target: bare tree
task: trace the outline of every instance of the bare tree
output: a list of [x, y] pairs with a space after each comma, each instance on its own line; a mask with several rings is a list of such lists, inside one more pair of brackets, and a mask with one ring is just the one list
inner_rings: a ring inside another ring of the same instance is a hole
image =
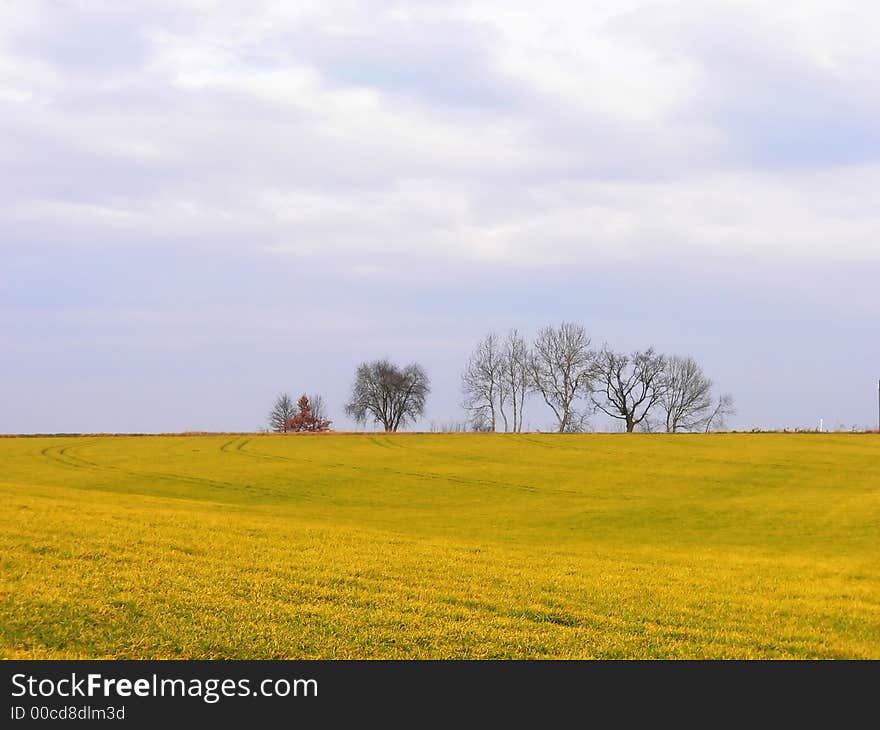
[[311, 406], [308, 396], [303, 394], [300, 398], [297, 404], [297, 413], [285, 423], [285, 432], [289, 431], [294, 432], [321, 432], [329, 430], [331, 423], [329, 420], [323, 420], [316, 417], [313, 412]]
[[502, 363], [503, 357], [498, 337], [493, 333], [489, 333], [480, 342], [470, 357], [462, 375], [462, 388], [465, 408], [470, 412], [472, 422], [488, 423], [488, 430], [495, 432], [499, 413], [504, 423], [504, 431], [508, 431], [508, 420], [504, 411], [505, 391], [505, 381], [502, 377]]
[[530, 389], [531, 380], [529, 374], [529, 353], [528, 346], [525, 340], [516, 329], [512, 329], [502, 344], [501, 373], [502, 389], [502, 395], [508, 397], [512, 410], [512, 432], [522, 432], [523, 410], [526, 396]]
[[484, 412], [478, 412], [473, 414], [468, 424], [471, 432], [478, 433], [483, 433], [494, 432], [494, 428], [492, 428], [490, 423]]
[[384, 359], [367, 363], [363, 363], [358, 367], [349, 403], [345, 407], [345, 411], [357, 422], [363, 424], [370, 418], [381, 424], [387, 432], [395, 432], [408, 421], [414, 421], [424, 413], [426, 399], [430, 389], [429, 380], [425, 371], [420, 365], [414, 363], [401, 368]]
[[645, 351], [637, 351], [631, 354], [615, 353], [605, 346], [595, 359], [595, 372], [598, 382], [596, 391], [603, 397], [599, 401], [593, 396], [595, 406], [611, 417], [624, 421], [628, 433], [634, 432], [636, 426], [644, 421], [653, 407], [657, 404], [664, 391], [664, 383], [663, 379], [665, 359], [651, 348]]
[[297, 414], [297, 406], [291, 397], [287, 393], [283, 393], [277, 397], [268, 417], [269, 426], [272, 431], [280, 433], [284, 433], [288, 430], [287, 423]]
[[[665, 424], [658, 419], [654, 419], [649, 415], [636, 426], [635, 430], [641, 433], [655, 433], [662, 432]], [[621, 422], [622, 427], [621, 431], [625, 431], [626, 422]]]
[[564, 433], [584, 433], [592, 430], [589, 419], [591, 414], [589, 410], [585, 409], [571, 409], [568, 420], [565, 426]]
[[466, 433], [472, 430], [471, 425], [468, 421], [451, 421], [438, 423], [434, 421], [431, 421], [428, 428], [428, 432], [433, 433]]
[[667, 432], [702, 430], [712, 414], [713, 400], [711, 391], [713, 382], [704, 374], [702, 369], [692, 357], [672, 356], [667, 358], [663, 376], [663, 386], [658, 405], [664, 415], [665, 427]]
[[322, 396], [318, 394], [313, 394], [308, 396], [312, 414], [317, 420], [330, 422], [327, 416], [327, 412], [325, 402]]
[[564, 322], [557, 328], [549, 325], [538, 332], [529, 361], [529, 373], [532, 384], [553, 412], [557, 420], [559, 433], [569, 431], [574, 423], [582, 424], [586, 414], [578, 412], [573, 405], [576, 399], [588, 396], [592, 388], [592, 372], [593, 354], [590, 349], [591, 339], [581, 325]]
[[724, 430], [727, 428], [726, 421], [726, 417], [736, 413], [733, 397], [729, 394], [724, 394], [719, 399], [711, 413], [706, 420], [705, 425], [705, 432], [707, 433], [711, 430]]

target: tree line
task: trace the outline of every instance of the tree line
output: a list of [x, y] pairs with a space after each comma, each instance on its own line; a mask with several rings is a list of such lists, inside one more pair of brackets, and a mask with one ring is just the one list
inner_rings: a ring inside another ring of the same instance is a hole
[[553, 413], [557, 433], [585, 431], [590, 417], [598, 411], [622, 422], [626, 430], [705, 431], [723, 428], [725, 418], [734, 413], [733, 400], [729, 393], [715, 398], [712, 391], [713, 384], [693, 357], [659, 354], [652, 348], [626, 353], [615, 351], [606, 344], [595, 350], [586, 329], [578, 323], [564, 322], [558, 326], [548, 326], [539, 330], [531, 346], [515, 328], [503, 339], [492, 333], [485, 336], [473, 351], [462, 374], [464, 404], [475, 427], [480, 430], [522, 431], [523, 407], [527, 395], [537, 394]]
[[[627, 353], [615, 351], [606, 344], [595, 349], [585, 328], [578, 323], [565, 322], [540, 329], [531, 345], [519, 331], [513, 328], [504, 338], [490, 332], [477, 345], [469, 357], [461, 375], [462, 402], [472, 431], [522, 432], [524, 407], [529, 396], [538, 396], [553, 414], [557, 433], [572, 433], [587, 430], [590, 417], [599, 412], [619, 421], [628, 433], [636, 430], [676, 432], [722, 430], [727, 417], [735, 412], [731, 395], [714, 396], [712, 382], [692, 356], [663, 355], [650, 348]], [[344, 411], [360, 425], [372, 421], [391, 433], [423, 416], [431, 384], [424, 368], [416, 362], [402, 367], [384, 359], [359, 364]], [[322, 398], [301, 396], [298, 412], [289, 396], [281, 394], [268, 418], [273, 431], [328, 430], [331, 422], [324, 418]]]

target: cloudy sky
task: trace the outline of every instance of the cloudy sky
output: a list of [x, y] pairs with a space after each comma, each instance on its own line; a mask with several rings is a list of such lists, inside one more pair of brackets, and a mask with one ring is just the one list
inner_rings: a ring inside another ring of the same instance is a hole
[[[459, 372], [481, 335], [569, 320], [584, 323], [597, 344], [692, 354], [738, 405], [733, 427], [864, 426], [876, 423], [880, 317], [880, 6], [866, 0], [598, 2], [334, 2], [135, 2], [6, 0], [0, 14], [0, 432], [250, 430], [261, 426], [277, 392], [323, 392], [337, 427], [349, 427], [341, 409], [357, 362], [382, 356], [425, 364], [434, 384], [423, 426], [460, 418]], [[526, 420], [533, 429], [550, 426], [551, 412], [533, 402]]]

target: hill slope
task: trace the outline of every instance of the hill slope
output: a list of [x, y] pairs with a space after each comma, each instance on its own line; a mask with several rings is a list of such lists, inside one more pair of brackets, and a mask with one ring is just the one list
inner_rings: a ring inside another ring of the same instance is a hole
[[211, 435], [207, 436], [0, 438], [0, 657], [233, 658], [570, 658], [837, 657], [880, 658], [880, 442], [875, 435], [733, 434], [723, 435], [328, 435], [306, 436]]

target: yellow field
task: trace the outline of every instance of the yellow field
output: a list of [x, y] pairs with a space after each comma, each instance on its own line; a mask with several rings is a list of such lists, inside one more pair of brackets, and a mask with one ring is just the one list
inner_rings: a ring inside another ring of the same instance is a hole
[[0, 656], [11, 658], [805, 658], [880, 658], [880, 435], [780, 434], [679, 435], [337, 435], [303, 436], [213, 435], [209, 436], [0, 438]]

